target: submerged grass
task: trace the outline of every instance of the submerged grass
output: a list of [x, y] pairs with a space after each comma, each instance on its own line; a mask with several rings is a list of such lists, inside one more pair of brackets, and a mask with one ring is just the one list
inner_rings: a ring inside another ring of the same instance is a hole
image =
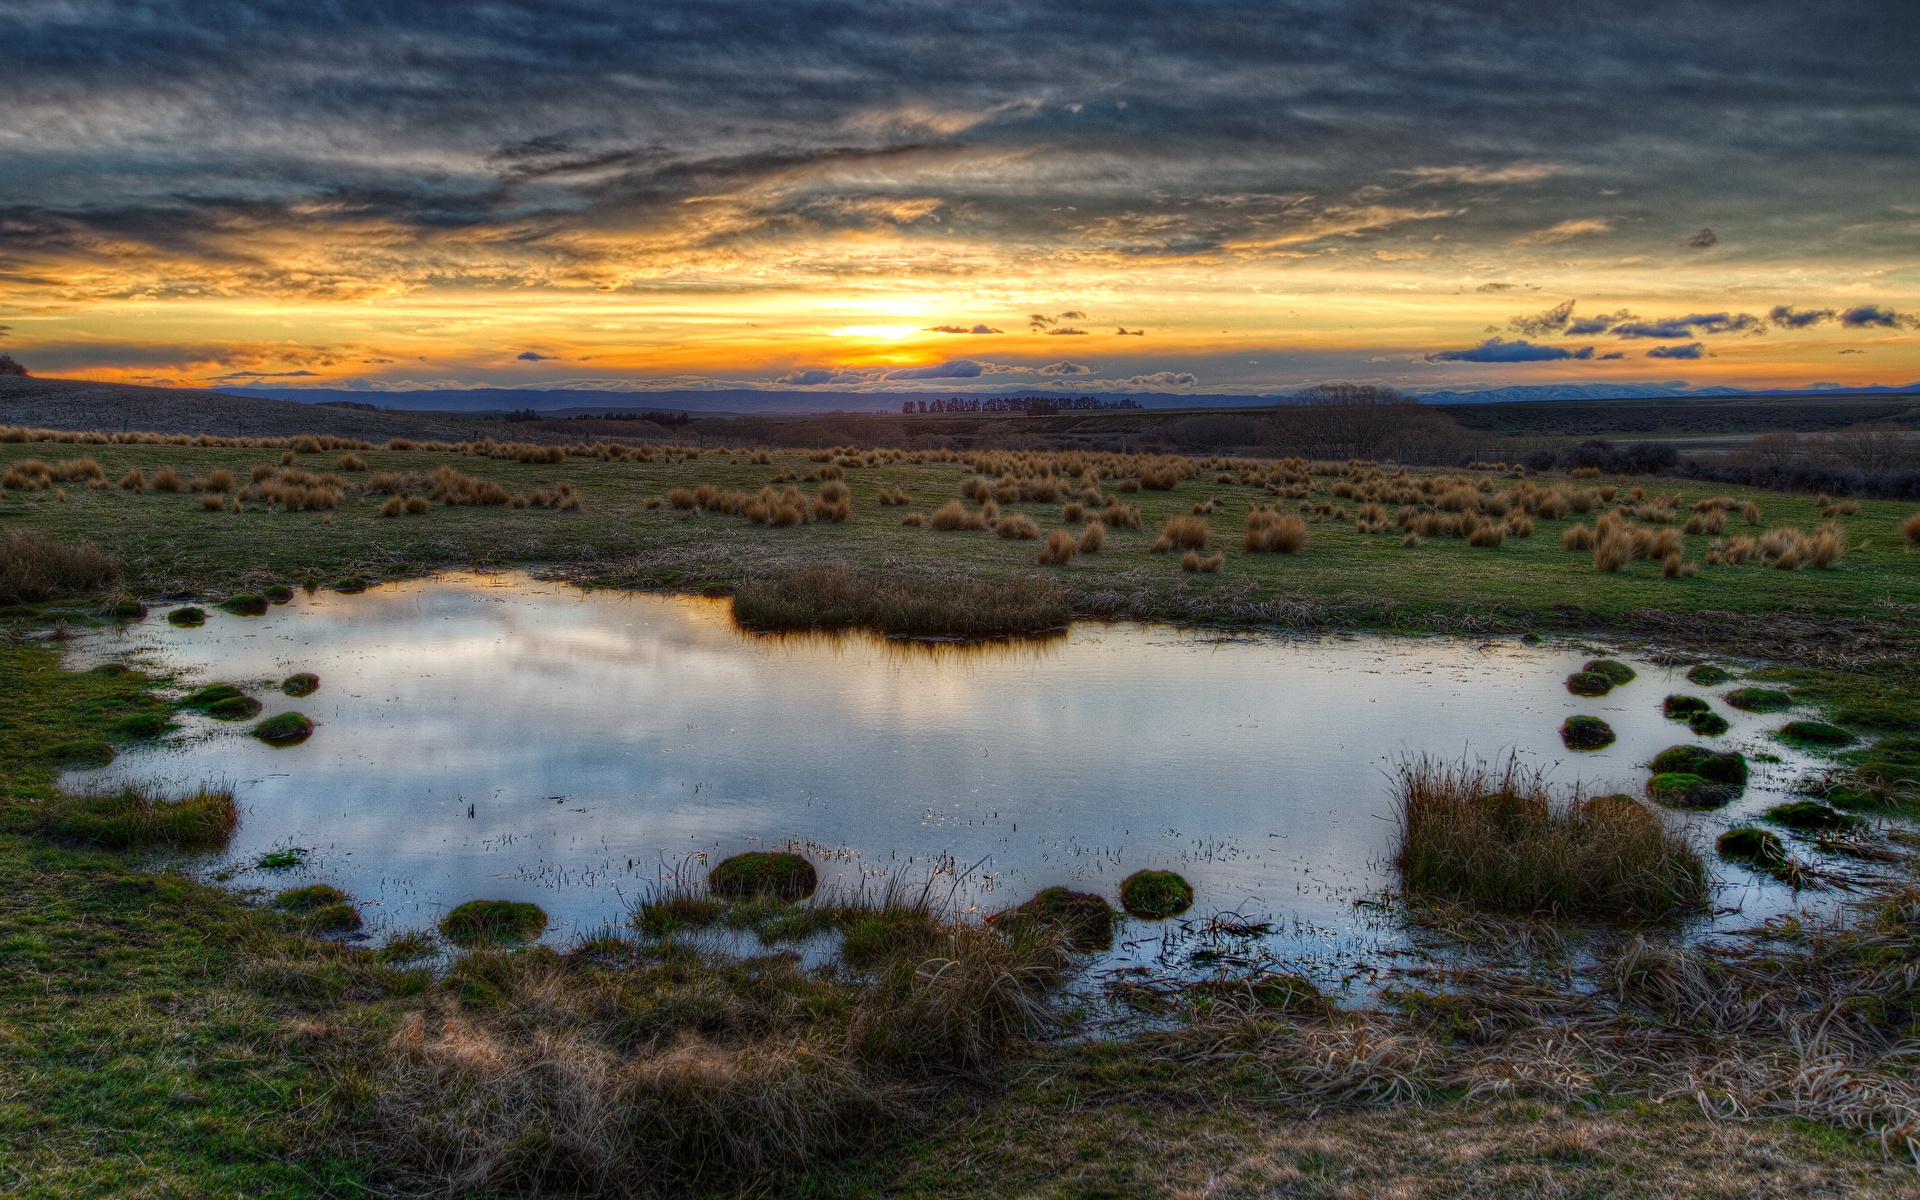
[[1023, 575], [991, 580], [892, 576], [838, 563], [809, 565], [775, 579], [744, 584], [733, 598], [734, 620], [746, 628], [769, 631], [866, 627], [895, 636], [993, 636], [1047, 632], [1064, 627], [1071, 615], [1067, 592], [1050, 578]]

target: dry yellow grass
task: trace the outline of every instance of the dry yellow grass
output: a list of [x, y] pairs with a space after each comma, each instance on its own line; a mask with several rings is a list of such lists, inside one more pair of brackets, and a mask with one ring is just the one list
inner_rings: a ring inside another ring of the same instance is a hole
[[1263, 552], [1291, 554], [1300, 552], [1307, 544], [1309, 537], [1306, 525], [1299, 517], [1266, 509], [1254, 509], [1249, 512], [1242, 547], [1248, 552]]
[[1098, 553], [1105, 547], [1105, 525], [1098, 520], [1088, 523], [1083, 530], [1077, 542], [1077, 550], [1081, 553]]
[[1063, 565], [1071, 561], [1077, 550], [1077, 543], [1074, 535], [1065, 530], [1054, 530], [1048, 536], [1037, 557], [1037, 562], [1042, 565]]
[[1201, 550], [1206, 548], [1210, 535], [1210, 530], [1205, 519], [1191, 516], [1173, 516], [1165, 521], [1157, 538], [1150, 548], [1151, 553], [1165, 553], [1177, 549]]

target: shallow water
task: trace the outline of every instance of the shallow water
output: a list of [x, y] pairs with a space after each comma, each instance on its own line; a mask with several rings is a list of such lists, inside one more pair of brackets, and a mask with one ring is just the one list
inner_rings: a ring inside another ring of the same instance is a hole
[[[759, 637], [735, 629], [725, 600], [581, 590], [507, 574], [446, 576], [351, 596], [316, 592], [254, 619], [210, 611], [203, 629], [173, 629], [160, 617], [79, 644], [80, 663], [128, 657], [177, 673], [183, 685], [223, 680], [248, 686], [272, 714], [298, 709], [319, 724], [305, 744], [270, 749], [237, 727], [183, 713], [182, 734], [70, 779], [83, 787], [126, 777], [183, 789], [208, 781], [235, 789], [243, 821], [221, 866], [243, 887], [328, 881], [357, 897], [372, 930], [429, 927], [450, 907], [476, 897], [533, 901], [551, 913], [550, 941], [616, 924], [662, 874], [743, 851], [795, 842], [816, 860], [825, 886], [856, 887], [894, 872], [917, 882], [936, 872], [941, 895], [991, 911], [1055, 884], [1116, 896], [1122, 877], [1144, 867], [1177, 869], [1196, 887], [1195, 915], [1231, 910], [1277, 924], [1267, 949], [1330, 966], [1396, 938], [1368, 901], [1391, 887], [1393, 767], [1409, 755], [1517, 757], [1587, 791], [1641, 791], [1652, 754], [1693, 737], [1659, 711], [1673, 690], [1710, 697], [1733, 731], [1707, 744], [1780, 755], [1728, 810], [1692, 817], [1702, 842], [1779, 801], [1812, 761], [1765, 736], [1787, 718], [1739, 713], [1665, 668], [1635, 661], [1641, 678], [1595, 701], [1568, 695], [1562, 681], [1592, 653], [1502, 640], [1385, 637], [1231, 637], [1152, 626], [1081, 624], [1050, 642], [972, 647], [896, 643], [868, 635]], [[1795, 903], [1785, 887], [1719, 864], [1719, 920], [1744, 923]], [[1575, 712], [1605, 717], [1620, 739], [1600, 753], [1568, 753], [1556, 731]], [[1130, 923], [1113, 960], [1149, 958], [1159, 947], [1159, 926]], [[306, 866], [276, 873], [248, 868], [263, 852], [303, 847]], [[318, 673], [321, 690], [296, 702], [275, 686], [297, 670]]]

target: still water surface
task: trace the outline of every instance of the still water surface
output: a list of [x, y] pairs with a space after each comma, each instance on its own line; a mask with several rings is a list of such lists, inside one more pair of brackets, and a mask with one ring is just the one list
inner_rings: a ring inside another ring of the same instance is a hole
[[[1596, 701], [1569, 696], [1562, 681], [1592, 653], [1495, 639], [1231, 637], [1154, 626], [1082, 624], [1048, 642], [974, 647], [896, 643], [868, 635], [759, 637], [735, 629], [725, 600], [577, 590], [517, 574], [444, 576], [350, 596], [319, 592], [251, 620], [211, 611], [203, 629], [175, 629], [156, 618], [81, 646], [82, 660], [128, 657], [176, 673], [184, 685], [223, 680], [249, 687], [273, 713], [298, 709], [319, 724], [302, 746], [270, 749], [237, 727], [183, 714], [183, 734], [73, 778], [83, 786], [125, 777], [185, 789], [208, 781], [235, 789], [243, 821], [222, 864], [242, 887], [328, 881], [357, 897], [372, 930], [426, 927], [452, 906], [476, 897], [533, 901], [551, 913], [550, 941], [616, 924], [662, 874], [746, 850], [797, 843], [817, 860], [825, 887], [856, 887], [894, 872], [915, 881], [939, 871], [941, 893], [990, 911], [1056, 883], [1116, 897], [1121, 878], [1144, 867], [1177, 869], [1196, 886], [1195, 915], [1231, 910], [1277, 923], [1272, 949], [1332, 962], [1390, 938], [1365, 901], [1391, 887], [1393, 766], [1410, 755], [1518, 757], [1588, 791], [1640, 791], [1651, 755], [1691, 736], [1659, 711], [1668, 691], [1712, 696], [1665, 668], [1635, 661], [1641, 678]], [[1711, 698], [1734, 728], [1710, 744], [1781, 755], [1730, 809], [1693, 818], [1703, 840], [1777, 802], [1809, 763], [1764, 735], [1784, 719], [1740, 713]], [[1719, 906], [1741, 908], [1741, 923], [1791, 904], [1790, 892], [1719, 866]], [[1566, 752], [1556, 729], [1575, 712], [1609, 720], [1620, 740], [1599, 754]], [[304, 847], [307, 867], [274, 873], [247, 869], [263, 852]], [[295, 702], [275, 686], [296, 670], [320, 675], [320, 691]]]

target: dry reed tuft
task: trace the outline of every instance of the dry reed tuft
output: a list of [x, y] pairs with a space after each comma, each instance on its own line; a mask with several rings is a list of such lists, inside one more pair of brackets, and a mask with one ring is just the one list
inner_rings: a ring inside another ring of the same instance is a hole
[[1620, 572], [1633, 557], [1633, 541], [1631, 535], [1616, 531], [1611, 531], [1599, 537], [1594, 546], [1593, 562], [1597, 570], [1608, 572]]
[[812, 515], [816, 521], [843, 522], [851, 515], [851, 492], [845, 483], [837, 479], [828, 479], [812, 502]]
[[1203, 558], [1196, 551], [1188, 550], [1181, 556], [1180, 565], [1184, 571], [1203, 573], [1217, 573], [1224, 566], [1224, 554], [1218, 553]]
[[231, 792], [203, 790], [178, 799], [161, 798], [129, 785], [116, 791], [85, 794], [57, 794], [41, 806], [34, 817], [39, 828], [54, 838], [117, 849], [132, 849], [161, 846], [187, 850], [223, 847], [239, 821]]
[[1594, 547], [1594, 530], [1585, 524], [1575, 523], [1562, 532], [1562, 547], [1569, 551], [1587, 551]]
[[1077, 551], [1077, 543], [1074, 535], [1063, 529], [1052, 531], [1048, 536], [1037, 557], [1037, 562], [1041, 565], [1063, 565], [1071, 561]]
[[1807, 554], [1809, 563], [1817, 569], [1832, 569], [1840, 563], [1845, 551], [1844, 540], [1839, 529], [1831, 524], [1818, 529], [1807, 544]]
[[1000, 518], [994, 527], [997, 537], [1009, 540], [1033, 540], [1039, 537], [1039, 527], [1028, 517], [1017, 513]]
[[1096, 519], [1085, 526], [1077, 542], [1077, 550], [1081, 553], [1097, 553], [1104, 549], [1105, 525]]
[[1297, 553], [1306, 547], [1309, 536], [1306, 525], [1299, 517], [1263, 509], [1253, 509], [1248, 515], [1243, 547], [1248, 552]]
[[733, 599], [734, 619], [744, 627], [768, 630], [863, 627], [894, 635], [994, 636], [1048, 631], [1065, 626], [1071, 615], [1066, 592], [1047, 576], [1019, 575], [998, 579], [954, 579], [876, 575], [840, 563], [813, 564], [772, 581], [753, 581], [741, 586]]
[[1176, 549], [1197, 550], [1205, 549], [1211, 533], [1205, 519], [1189, 516], [1174, 516], [1165, 521], [1156, 540], [1150, 547], [1151, 553], [1165, 553]]
[[904, 526], [919, 527], [925, 523], [925, 514], [918, 511], [910, 511], [902, 515], [900, 524]]
[[1511, 759], [1501, 768], [1479, 763], [1448, 764], [1424, 757], [1401, 764], [1397, 786], [1401, 841], [1396, 862], [1410, 891], [1444, 893], [1498, 909], [1654, 919], [1702, 907], [1709, 894], [1704, 863], [1683, 834], [1670, 829], [1657, 815], [1630, 797], [1560, 801], [1551, 795], [1540, 772], [1528, 772]]
[[118, 486], [123, 489], [132, 492], [140, 492], [145, 490], [147, 485], [146, 477], [143, 471], [137, 467], [129, 470], [119, 481]]
[[1468, 536], [1468, 544], [1475, 547], [1486, 548], [1498, 548], [1504, 543], [1505, 534], [1501, 526], [1483, 518], [1474, 528]]
[[1086, 520], [1086, 511], [1084, 505], [1076, 501], [1065, 504], [1063, 508], [1063, 521], [1070, 524], [1078, 524]]
[[15, 530], [0, 534], [0, 603], [37, 602], [59, 596], [94, 592], [119, 580], [121, 572], [121, 561], [87, 543], [75, 544], [61, 543], [35, 531]]
[[1130, 506], [1114, 503], [1106, 507], [1096, 518], [1109, 529], [1141, 529], [1142, 519], [1138, 509]]
[[176, 470], [170, 466], [166, 466], [154, 474], [152, 482], [153, 491], [170, 493], [179, 492], [184, 486]]

